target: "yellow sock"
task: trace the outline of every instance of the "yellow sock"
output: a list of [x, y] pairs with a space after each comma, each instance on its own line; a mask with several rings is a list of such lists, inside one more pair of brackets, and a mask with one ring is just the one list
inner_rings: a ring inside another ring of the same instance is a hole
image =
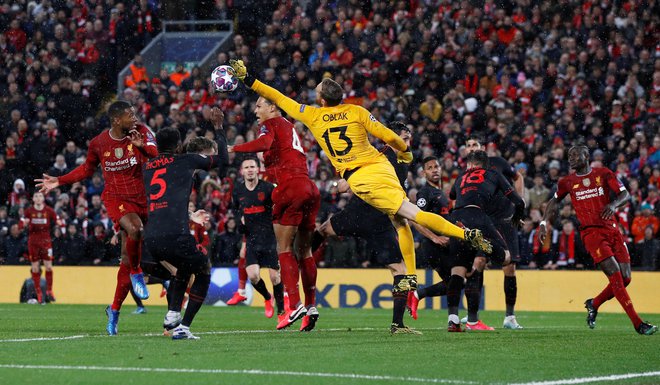
[[400, 250], [401, 250], [406, 268], [406, 274], [412, 275], [416, 275], [416, 261], [414, 240], [413, 235], [411, 229], [409, 225], [406, 220], [405, 226], [398, 226], [397, 228], [398, 238]]
[[465, 239], [464, 234], [464, 230], [448, 221], [439, 215], [423, 211], [419, 211], [415, 218], [416, 222], [425, 227], [438, 234], [461, 239]]

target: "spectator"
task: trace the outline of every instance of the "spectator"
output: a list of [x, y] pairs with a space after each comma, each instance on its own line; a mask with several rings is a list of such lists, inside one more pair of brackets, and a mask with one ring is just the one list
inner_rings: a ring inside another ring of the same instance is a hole
[[183, 81], [189, 77], [190, 77], [190, 72], [186, 71], [182, 63], [181, 64], [180, 62], [176, 64], [175, 70], [169, 77], [170, 81], [177, 87], [180, 87]]
[[541, 209], [543, 204], [548, 201], [550, 194], [550, 189], [544, 185], [544, 179], [542, 175], [536, 175], [533, 180], [534, 186], [526, 191], [529, 195], [528, 204], [529, 208]]
[[643, 241], [637, 244], [637, 250], [640, 257], [640, 270], [649, 271], [655, 271], [660, 269], [660, 241], [654, 237], [654, 232], [653, 227], [650, 225], [645, 228]]
[[58, 261], [58, 264], [72, 266], [81, 264], [85, 260], [86, 252], [85, 238], [80, 233], [77, 226], [72, 223], [67, 226], [66, 236], [65, 234], [64, 239], [65, 251]]
[[242, 235], [237, 232], [236, 220], [232, 217], [227, 219], [224, 227], [224, 231], [215, 238], [211, 254], [211, 258], [213, 266], [230, 266], [237, 263], [241, 246], [242, 239]]
[[653, 236], [654, 238], [660, 228], [660, 219], [653, 215], [653, 207], [650, 203], [646, 202], [640, 206], [640, 211], [633, 220], [631, 230], [634, 239], [633, 240], [635, 244], [643, 242], [645, 238], [645, 234], [647, 227], [651, 227]]
[[12, 223], [9, 228], [9, 232], [4, 241], [4, 256], [5, 260], [1, 262], [11, 265], [27, 264], [27, 241], [26, 237], [19, 227], [19, 223]]

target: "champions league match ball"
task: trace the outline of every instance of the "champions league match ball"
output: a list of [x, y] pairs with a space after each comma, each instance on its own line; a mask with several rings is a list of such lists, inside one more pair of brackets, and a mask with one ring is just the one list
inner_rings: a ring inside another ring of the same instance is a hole
[[234, 91], [238, 87], [239, 79], [235, 75], [233, 68], [227, 65], [222, 65], [217, 67], [212, 71], [211, 76], [211, 82], [216, 92], [226, 93]]

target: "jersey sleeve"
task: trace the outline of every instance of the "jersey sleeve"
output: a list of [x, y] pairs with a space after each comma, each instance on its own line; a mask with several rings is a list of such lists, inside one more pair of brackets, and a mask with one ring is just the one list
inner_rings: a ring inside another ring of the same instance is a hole
[[66, 185], [74, 183], [92, 176], [100, 161], [98, 155], [97, 148], [98, 146], [96, 140], [91, 140], [88, 153], [84, 163], [65, 175], [58, 177], [59, 184]]
[[458, 182], [460, 179], [462, 175], [459, 175], [449, 192], [449, 196], [450, 200], [456, 200], [457, 196], [457, 195], [456, 191]]
[[568, 185], [568, 179], [566, 178], [562, 178], [558, 181], [557, 185], [557, 189], [554, 195], [554, 198], [558, 201], [562, 201], [569, 192]]
[[273, 88], [257, 80], [256, 79], [250, 88], [259, 94], [259, 95], [269, 99], [293, 118], [302, 122], [309, 127], [314, 120], [316, 115], [316, 108], [304, 104], [300, 104]]
[[153, 158], [158, 156], [158, 152], [155, 137], [152, 131], [148, 127], [144, 125], [140, 125], [138, 131], [143, 136], [144, 144], [139, 150], [143, 152], [148, 158]]
[[497, 157], [498, 167], [501, 171], [502, 175], [504, 175], [507, 179], [508, 180], [513, 180], [517, 179], [517, 174], [513, 166], [507, 162], [504, 158], [500, 157]]
[[498, 173], [494, 173], [496, 180], [496, 184], [498, 189], [501, 190], [504, 195], [508, 197], [510, 194], [514, 192], [514, 190], [510, 183], [508, 181], [503, 174]]
[[219, 155], [212, 155], [210, 156], [198, 154], [184, 154], [185, 159], [189, 164], [189, 168], [194, 169], [210, 170], [212, 168], [218, 167], [222, 161], [222, 157]]
[[617, 194], [625, 190], [625, 186], [623, 184], [616, 176], [612, 171], [608, 169], [603, 169], [605, 170], [604, 174], [604, 178], [606, 183], [609, 188]]
[[398, 151], [406, 151], [408, 147], [400, 136], [380, 123], [376, 118], [365, 109], [361, 107], [358, 107], [363, 125], [370, 134], [380, 139]]
[[260, 152], [269, 150], [275, 138], [274, 133], [272, 128], [270, 129], [265, 125], [260, 126], [260, 130], [258, 138], [252, 141], [243, 144], [237, 145], [233, 147], [234, 152]]
[[421, 210], [425, 211], [429, 211], [430, 206], [429, 197], [426, 193], [427, 189], [422, 189], [418, 191], [416, 204]]

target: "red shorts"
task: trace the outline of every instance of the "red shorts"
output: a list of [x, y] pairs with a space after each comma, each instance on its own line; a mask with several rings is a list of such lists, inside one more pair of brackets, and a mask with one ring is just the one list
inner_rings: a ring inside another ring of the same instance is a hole
[[595, 265], [610, 257], [614, 256], [617, 262], [622, 263], [630, 263], [630, 257], [623, 237], [617, 228], [601, 227], [590, 227], [579, 231], [585, 248], [593, 258]]
[[125, 200], [106, 198], [103, 202], [108, 212], [108, 215], [112, 221], [116, 229], [119, 227], [119, 222], [122, 217], [130, 213], [135, 213], [140, 217], [143, 223], [146, 223], [148, 213], [147, 210], [146, 201], [141, 203]]
[[46, 243], [32, 243], [28, 242], [28, 257], [30, 262], [49, 261], [53, 260], [52, 244], [50, 242]]
[[316, 217], [320, 207], [320, 194], [317, 187], [310, 179], [301, 177], [287, 180], [277, 186], [272, 193], [273, 209], [273, 223], [288, 226], [296, 226], [312, 232], [315, 228]]

